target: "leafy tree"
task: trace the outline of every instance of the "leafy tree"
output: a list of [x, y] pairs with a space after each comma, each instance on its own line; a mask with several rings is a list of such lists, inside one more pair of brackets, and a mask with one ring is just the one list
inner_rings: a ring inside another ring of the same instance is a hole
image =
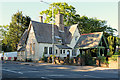
[[17, 49], [17, 45], [22, 35], [26, 28], [27, 29], [28, 28], [30, 21], [31, 20], [29, 16], [24, 16], [22, 13], [22, 11], [19, 11], [15, 14], [13, 14], [11, 22], [9, 26], [9, 30], [7, 31], [7, 35], [6, 33], [4, 40], [3, 38], [3, 50], [6, 51], [16, 51]]
[[59, 2], [58, 3], [54, 3], [50, 4], [49, 10], [48, 8], [47, 10], [40, 12], [41, 15], [46, 14], [47, 16], [45, 22], [46, 23], [50, 23], [52, 20], [52, 8], [53, 6], [53, 10], [54, 14], [53, 15], [55, 19], [55, 16], [58, 12], [59, 10], [62, 15], [63, 13], [64, 18], [63, 22], [64, 20], [64, 23], [65, 26], [69, 26], [73, 24], [74, 24], [75, 20], [74, 22], [74, 18], [77, 18], [74, 16], [80, 16], [76, 14], [76, 11], [74, 7], [70, 5], [66, 4], [68, 3], [63, 3]]
[[10, 25], [5, 25], [1, 26], [0, 24], [0, 37], [1, 41], [7, 34], [6, 34], [8, 30], [8, 26]]
[[114, 55], [116, 51], [116, 46], [119, 46], [120, 42], [119, 43], [119, 38], [114, 36], [109, 36], [107, 39], [109, 47], [110, 53], [110, 55]]

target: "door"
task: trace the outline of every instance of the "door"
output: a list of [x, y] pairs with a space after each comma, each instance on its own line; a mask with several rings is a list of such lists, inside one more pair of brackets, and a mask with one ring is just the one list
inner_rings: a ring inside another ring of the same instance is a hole
[[67, 57], [70, 58], [70, 52], [71, 51], [67, 50]]

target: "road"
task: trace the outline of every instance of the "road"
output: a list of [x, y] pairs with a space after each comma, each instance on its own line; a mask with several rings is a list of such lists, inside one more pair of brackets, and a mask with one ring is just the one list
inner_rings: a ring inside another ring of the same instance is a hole
[[[92, 78], [92, 80], [93, 80], [93, 77], [96, 80], [96, 78], [99, 79], [104, 78], [104, 80], [109, 78], [113, 80], [117, 80], [118, 76], [118, 71], [116, 70], [111, 70], [113, 69], [107, 70], [99, 70], [95, 68], [97, 67], [85, 66], [77, 66], [61, 65], [56, 65], [44, 63], [42, 64], [37, 64], [33, 65], [31, 64], [17, 63], [17, 64], [14, 62], [8, 62], [4, 63], [3, 61], [2, 68], [2, 79], [5, 80], [7, 77], [7, 79], [11, 78], [11, 80], [15, 79], [16, 78], [25, 78], [23, 79], [27, 78], [31, 79], [36, 78], [33, 80], [38, 79], [49, 80], [53, 80], [57, 79], [58, 80], [65, 79], [65, 80], [67, 79], [69, 80], [76, 79], [80, 80], [81, 79], [83, 80], [83, 78], [88, 78], [88, 79]], [[68, 78], [69, 78], [71, 79], [68, 79]]]

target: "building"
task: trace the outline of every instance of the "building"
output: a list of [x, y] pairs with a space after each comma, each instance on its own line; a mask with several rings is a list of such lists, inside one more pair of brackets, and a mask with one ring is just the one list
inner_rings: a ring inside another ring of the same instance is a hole
[[[44, 23], [43, 22], [43, 18], [44, 17], [40, 16], [40, 22], [35, 21], [31, 21], [28, 28], [24, 33], [19, 42], [18, 47], [18, 54], [17, 59], [20, 60], [25, 61], [27, 59], [31, 59], [32, 61], [36, 61], [40, 60], [43, 56], [43, 55], [47, 57], [51, 55], [52, 55], [52, 24]], [[63, 58], [69, 56], [70, 58], [73, 57], [78, 56], [76, 55], [80, 54], [79, 49], [76, 49], [74, 48], [77, 42], [80, 37], [80, 34], [78, 28], [78, 24], [73, 25], [71, 26], [65, 27], [63, 23], [63, 15], [58, 12], [58, 13], [55, 17], [54, 34], [54, 41], [55, 39], [54, 44], [55, 44], [54, 55], [57, 57], [61, 57]]]
[[[75, 46], [75, 48], [80, 50], [81, 55], [88, 52], [89, 54], [90, 52], [93, 57], [103, 56], [107, 56], [107, 49], [109, 48], [105, 38], [103, 34], [103, 32], [93, 32], [95, 33], [81, 34], [81, 35], [78, 41]], [[92, 51], [95, 50], [97, 51]]]

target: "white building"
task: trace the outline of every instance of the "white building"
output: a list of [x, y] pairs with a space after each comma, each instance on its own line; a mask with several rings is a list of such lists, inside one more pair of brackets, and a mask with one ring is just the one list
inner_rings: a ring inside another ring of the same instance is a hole
[[[40, 22], [35, 21], [31, 21], [29, 25], [29, 27], [24, 33], [19, 42], [18, 47], [18, 54], [17, 59], [20, 60], [30, 59], [34, 61], [38, 61], [39, 60], [43, 57], [43, 53], [45, 56], [49, 56], [52, 55], [52, 24], [44, 23], [43, 24], [42, 16], [40, 16]], [[55, 20], [55, 24], [57, 25], [54, 25], [54, 36], [55, 34], [54, 38], [55, 42], [54, 45], [55, 43], [54, 55], [57, 57], [67, 57], [67, 53], [71, 59], [72, 56], [73, 57], [77, 56], [80, 53], [79, 50], [75, 49], [74, 48], [80, 36], [80, 34], [77, 26], [79, 25], [77, 24], [71, 26], [65, 27], [63, 24], [63, 15], [59, 13], [54, 17], [56, 17]]]

